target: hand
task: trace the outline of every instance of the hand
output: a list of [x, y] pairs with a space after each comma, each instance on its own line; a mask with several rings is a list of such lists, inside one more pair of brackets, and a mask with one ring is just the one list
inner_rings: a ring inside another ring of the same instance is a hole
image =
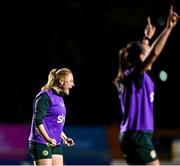
[[50, 141], [47, 142], [47, 145], [53, 147], [55, 147], [57, 143], [56, 140], [51, 138]]
[[171, 5], [170, 10], [167, 22], [167, 28], [173, 28], [177, 23], [180, 18], [180, 17], [177, 13], [173, 11], [173, 5], [172, 7]]
[[144, 31], [144, 35], [150, 39], [151, 39], [154, 34], [155, 34], [156, 28], [156, 27], [151, 24], [151, 20], [150, 17], [147, 17], [147, 23], [146, 27]]
[[73, 146], [74, 144], [74, 142], [72, 138], [67, 138], [63, 140], [63, 143], [67, 146]]

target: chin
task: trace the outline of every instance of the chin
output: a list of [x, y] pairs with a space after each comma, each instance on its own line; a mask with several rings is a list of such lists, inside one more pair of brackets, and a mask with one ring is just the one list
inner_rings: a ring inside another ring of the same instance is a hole
[[147, 70], [150, 71], [152, 70], [152, 66], [148, 66]]
[[69, 95], [70, 91], [69, 90], [65, 90], [67, 91], [64, 91], [65, 95]]

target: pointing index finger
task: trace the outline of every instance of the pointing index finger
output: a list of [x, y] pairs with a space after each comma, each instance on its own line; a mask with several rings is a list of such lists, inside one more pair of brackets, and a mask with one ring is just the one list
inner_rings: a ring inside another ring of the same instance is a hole
[[173, 6], [171, 4], [170, 9], [170, 14], [174, 13], [173, 12]]
[[147, 24], [150, 25], [151, 25], [151, 20], [149, 16], [147, 18]]

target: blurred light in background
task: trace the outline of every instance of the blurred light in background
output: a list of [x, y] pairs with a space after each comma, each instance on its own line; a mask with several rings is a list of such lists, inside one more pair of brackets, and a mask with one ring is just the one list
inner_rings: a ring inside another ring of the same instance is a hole
[[159, 77], [161, 81], [165, 82], [167, 80], [168, 76], [167, 72], [163, 70], [161, 70], [159, 74]]

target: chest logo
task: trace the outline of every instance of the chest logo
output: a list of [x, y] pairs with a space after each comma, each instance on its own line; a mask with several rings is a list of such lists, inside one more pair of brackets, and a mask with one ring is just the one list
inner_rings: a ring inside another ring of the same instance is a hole
[[58, 119], [57, 122], [58, 123], [64, 123], [65, 121], [65, 117], [62, 113], [62, 115], [60, 115], [56, 118]]
[[154, 92], [151, 92], [150, 95], [150, 102], [153, 102], [154, 100]]

